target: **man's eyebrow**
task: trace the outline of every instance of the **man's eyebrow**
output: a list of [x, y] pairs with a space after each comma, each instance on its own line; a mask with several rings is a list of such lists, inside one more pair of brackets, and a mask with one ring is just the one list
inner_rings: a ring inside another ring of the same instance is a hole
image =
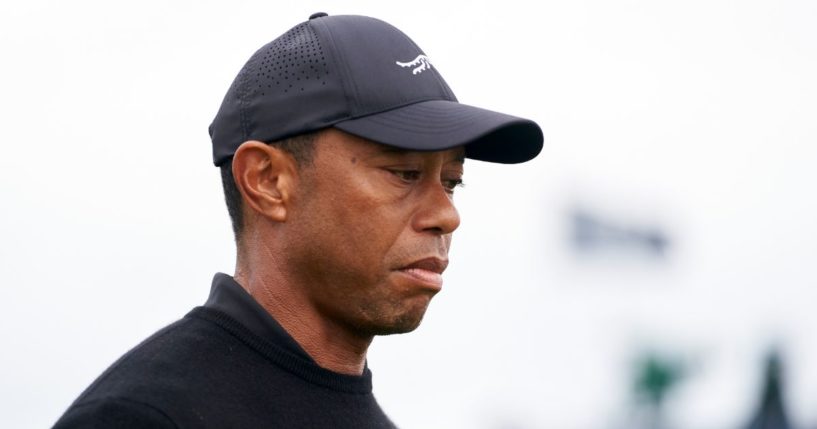
[[415, 152], [412, 150], [406, 149], [393, 146], [383, 145], [379, 145], [378, 150], [378, 152], [383, 153], [393, 153], [402, 154], [411, 152]]

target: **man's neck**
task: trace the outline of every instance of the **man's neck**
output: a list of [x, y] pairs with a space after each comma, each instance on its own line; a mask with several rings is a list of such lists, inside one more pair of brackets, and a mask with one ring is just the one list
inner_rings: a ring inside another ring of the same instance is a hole
[[249, 272], [238, 269], [235, 274], [234, 278], [287, 332], [313, 359], [320, 366], [334, 372], [350, 375], [361, 375], [365, 367], [367, 349], [374, 337], [356, 335], [348, 329], [324, 317], [301, 293], [286, 286], [287, 282], [266, 280]]

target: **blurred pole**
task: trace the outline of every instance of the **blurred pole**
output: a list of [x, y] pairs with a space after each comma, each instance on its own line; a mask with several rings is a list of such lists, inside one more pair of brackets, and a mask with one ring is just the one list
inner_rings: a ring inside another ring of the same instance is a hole
[[777, 351], [773, 350], [766, 361], [764, 381], [758, 408], [746, 429], [792, 429], [785, 410], [783, 394], [782, 366], [783, 366], [781, 358]]

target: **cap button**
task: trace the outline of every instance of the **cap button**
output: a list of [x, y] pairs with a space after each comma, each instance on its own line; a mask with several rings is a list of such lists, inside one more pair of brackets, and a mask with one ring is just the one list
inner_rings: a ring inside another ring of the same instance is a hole
[[314, 13], [311, 15], [309, 17], [310, 20], [322, 17], [328, 16], [328, 14], [324, 12], [316, 12], [318, 13]]

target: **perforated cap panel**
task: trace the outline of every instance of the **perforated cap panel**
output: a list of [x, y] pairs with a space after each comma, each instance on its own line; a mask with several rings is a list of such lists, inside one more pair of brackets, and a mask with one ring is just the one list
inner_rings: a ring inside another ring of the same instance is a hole
[[255, 74], [252, 78], [252, 86], [254, 90], [260, 92], [260, 96], [266, 96], [266, 92], [275, 92], [304, 91], [311, 86], [326, 85], [326, 78], [329, 72], [323, 50], [320, 41], [306, 22], [295, 27], [256, 53], [253, 58], [258, 63], [255, 69]]
[[333, 123], [348, 116], [343, 113], [348, 111], [344, 90], [339, 80], [340, 74], [334, 71], [325, 44], [312, 28], [309, 21], [296, 26], [255, 52], [241, 70], [227, 93], [220, 109], [210, 128], [210, 135], [213, 140], [214, 162], [218, 165], [230, 157], [241, 143], [248, 140], [271, 142], [295, 135], [329, 126]]

